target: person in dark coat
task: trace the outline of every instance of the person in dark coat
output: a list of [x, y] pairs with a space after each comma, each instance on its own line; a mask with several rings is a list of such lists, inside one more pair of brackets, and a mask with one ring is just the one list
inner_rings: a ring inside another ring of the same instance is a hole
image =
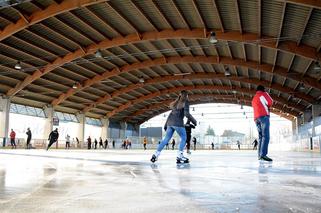
[[90, 135], [87, 139], [87, 147], [89, 151], [91, 148], [92, 140], [91, 142], [91, 138]]
[[101, 137], [100, 136], [99, 143], [99, 148], [104, 148], [103, 143], [103, 141]]
[[187, 120], [186, 125], [185, 123], [186, 137], [187, 135], [186, 140], [186, 145], [187, 153], [190, 154], [191, 154], [190, 150], [190, 146], [191, 138], [192, 129], [195, 129], [195, 126], [192, 124], [191, 124], [190, 120]]
[[29, 127], [28, 129], [27, 127], [27, 133], [26, 131], [27, 137], [27, 141], [26, 148], [29, 149], [31, 148], [31, 144], [30, 143], [32, 138], [32, 134]]
[[257, 150], [257, 147], [258, 143], [257, 139], [255, 139], [252, 144], [253, 146], [253, 150]]
[[96, 138], [94, 141], [94, 149], [97, 149], [98, 142]]
[[104, 149], [107, 149], [108, 147], [108, 142], [107, 138], [104, 142]]
[[56, 129], [52, 131], [49, 135], [49, 139], [48, 137], [49, 143], [47, 147], [47, 151], [48, 151], [52, 144], [58, 141], [59, 136], [58, 129], [57, 127]]
[[113, 149], [115, 149], [115, 141], [113, 139], [112, 144]]

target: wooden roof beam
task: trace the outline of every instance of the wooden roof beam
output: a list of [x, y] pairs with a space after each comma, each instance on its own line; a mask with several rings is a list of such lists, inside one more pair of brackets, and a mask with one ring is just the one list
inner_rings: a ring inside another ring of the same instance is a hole
[[280, 26], [279, 30], [278, 35], [275, 46], [277, 48], [279, 44], [281, 36], [282, 36], [282, 32], [284, 20], [285, 18], [285, 14], [287, 3], [288, 2], [284, 2], [283, 7], [283, 9], [281, 15], [281, 19]]
[[215, 13], [217, 14], [217, 16], [221, 29], [222, 33], [226, 32], [225, 31], [221, 16], [218, 9], [216, 2], [216, 0], [212, 0], [213, 5]]
[[[163, 83], [171, 81], [188, 80], [193, 80], [198, 79], [196, 80], [207, 79], [215, 79], [219, 80], [221, 79], [225, 79], [237, 82], [242, 82], [251, 84], [255, 84], [257, 85], [261, 83], [268, 85], [268, 81], [262, 81], [260, 82], [256, 79], [245, 79], [242, 77], [234, 76], [226, 77], [223, 73], [218, 74], [212, 73], [197, 73], [184, 76], [163, 76], [149, 79], [144, 82], [144, 84], [140, 83], [133, 84], [109, 94], [107, 94], [85, 108], [82, 110], [85, 112], [92, 110], [94, 106], [101, 104], [114, 98], [130, 92], [147, 85], [154, 85], [159, 83]], [[305, 109], [300, 107], [296, 105], [292, 105], [285, 100], [282, 101], [275, 96], [275, 100], [288, 104], [292, 107], [301, 110]], [[237, 91], [245, 93], [249, 93], [251, 90], [243, 89], [240, 85]], [[237, 89], [234, 85], [233, 87], [226, 87], [225, 90]], [[284, 90], [281, 92], [288, 92], [293, 90]], [[255, 92], [253, 89], [252, 91], [254, 94]], [[280, 88], [280, 86], [277, 87]]]
[[[129, 101], [126, 103], [120, 106], [108, 113], [107, 114], [107, 115], [109, 118], [114, 116], [116, 114], [120, 113], [125, 110], [134, 105], [137, 104], [141, 103], [147, 100], [154, 99], [152, 98], [158, 97], [162, 95], [174, 93], [179, 92], [183, 90], [191, 91], [192, 90], [213, 90], [217, 89], [222, 90], [219, 88], [223, 88], [222, 86], [206, 85], [202, 86], [184, 86], [161, 90], [147, 95], [142, 96], [134, 100]], [[294, 113], [290, 111], [289, 113]], [[234, 97], [231, 98], [234, 99]], [[225, 88], [224, 86], [224, 88], [223, 91]]]
[[[85, 48], [80, 48], [74, 52], [68, 54], [60, 57], [55, 61], [43, 67], [37, 71], [38, 74], [35, 73], [34, 77], [26, 79], [18, 84], [17, 84], [15, 88], [7, 92], [7, 96], [13, 96], [22, 89], [30, 83], [55, 69], [57, 67], [62, 66], [66, 63], [68, 63], [83, 56], [95, 53], [99, 49], [105, 49], [130, 43], [145, 41], [168, 39], [187, 38], [191, 38], [198, 39], [205, 38], [204, 29], [188, 30], [180, 29], [182, 30], [165, 30], [158, 32], [149, 32], [143, 33], [139, 36], [136, 34], [131, 34], [125, 37], [122, 36], [111, 39], [107, 39], [96, 44], [89, 45]], [[321, 53], [316, 53], [315, 48], [304, 45], [296, 46], [296, 42], [286, 41], [288, 42], [283, 42], [282, 47], [279, 47], [280, 50], [288, 52], [299, 55], [303, 57], [310, 58], [313, 60], [317, 57], [321, 58]], [[238, 32], [230, 32], [222, 33], [218, 31], [216, 33], [218, 39], [223, 40], [228, 40], [242, 42], [257, 41], [257, 35], [255, 34], [247, 33], [242, 35]], [[268, 48], [275, 48], [275, 45], [268, 44], [263, 42], [261, 45]]]
[[80, 7], [88, 6], [94, 4], [100, 3], [105, 1], [107, 0], [65, 0], [59, 4], [54, 3], [43, 10], [37, 11], [30, 15], [26, 21], [26, 17], [24, 17], [20, 19], [15, 23], [14, 24], [10, 24], [3, 29], [0, 33], [0, 41], [1, 41], [18, 32], [32, 25], [40, 22], [44, 20], [62, 13], [79, 8]]
[[243, 32], [241, 19], [239, 9], [239, 5], [238, 1], [240, 0], [236, 0], [234, 1], [235, 3], [236, 13], [237, 17], [237, 21], [239, 25], [240, 32], [242, 35]]
[[300, 31], [300, 35], [297, 41], [297, 46], [299, 46], [303, 37], [304, 33], [310, 19], [313, 9], [314, 8], [309, 8], [308, 14], [306, 18], [301, 32]]
[[[86, 81], [82, 86], [77, 89], [70, 88], [67, 93], [59, 95], [61, 96], [52, 102], [53, 105], [57, 105], [59, 104], [77, 92], [100, 81], [117, 75], [126, 72], [130, 72], [134, 70], [146, 68], [154, 66], [158, 66], [168, 64], [191, 63], [198, 63], [217, 64], [217, 56], [204, 57], [206, 56], [185, 56], [183, 57], [176, 57], [160, 58], [152, 60], [148, 60], [140, 62], [114, 69], [110, 71], [108, 70], [104, 73]], [[264, 64], [257, 66], [256, 62], [249, 61], [245, 62], [244, 60], [238, 59], [233, 59], [225, 57], [226, 58], [221, 58], [220, 64], [224, 64], [234, 66], [239, 66], [248, 67], [254, 69], [259, 69], [265, 72], [272, 73], [273, 65]], [[274, 69], [274, 73], [283, 76], [291, 78], [297, 81], [301, 81], [302, 80], [300, 76], [290, 75], [287, 73], [287, 69], [279, 67]], [[321, 89], [321, 85], [314, 79], [310, 77], [307, 77], [303, 80], [309, 85]]]

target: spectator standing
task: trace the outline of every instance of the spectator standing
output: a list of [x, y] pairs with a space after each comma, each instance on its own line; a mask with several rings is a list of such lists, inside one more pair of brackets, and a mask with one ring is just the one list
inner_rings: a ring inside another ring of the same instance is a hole
[[15, 140], [16, 134], [14, 130], [12, 129], [11, 128], [10, 137], [10, 141], [12, 148], [12, 149], [16, 149], [16, 145]]
[[31, 144], [30, 143], [32, 138], [32, 134], [30, 128], [27, 128], [27, 133], [26, 131], [27, 137], [27, 141], [26, 148], [29, 149], [31, 148]]

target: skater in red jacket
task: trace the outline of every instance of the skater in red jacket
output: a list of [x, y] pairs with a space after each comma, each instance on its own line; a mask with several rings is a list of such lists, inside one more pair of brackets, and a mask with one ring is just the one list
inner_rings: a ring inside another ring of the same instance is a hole
[[12, 148], [12, 149], [16, 149], [16, 145], [15, 140], [16, 134], [13, 129], [11, 129], [10, 136], [10, 140]]
[[273, 102], [272, 98], [269, 95], [265, 90], [264, 86], [260, 85], [257, 88], [257, 89], [256, 93], [252, 100], [252, 105], [254, 112], [254, 120], [256, 124], [258, 132], [259, 137], [259, 141], [258, 154], [259, 160], [269, 161], [273, 160], [267, 156], [268, 150], [268, 146], [270, 138], [270, 107], [272, 106]]

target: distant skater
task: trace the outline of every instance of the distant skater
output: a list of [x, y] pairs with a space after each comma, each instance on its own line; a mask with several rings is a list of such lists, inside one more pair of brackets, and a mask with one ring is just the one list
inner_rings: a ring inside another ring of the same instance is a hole
[[146, 149], [147, 143], [147, 139], [148, 138], [144, 137], [143, 142], [143, 146], [145, 151], [147, 148]]
[[195, 127], [192, 123], [191, 125], [190, 119], [189, 121], [188, 119], [185, 125], [185, 128], [187, 137], [186, 140], [186, 144], [187, 154], [191, 154], [190, 150], [190, 146], [191, 138], [192, 129], [195, 129]]
[[27, 133], [26, 131], [27, 137], [27, 139], [26, 148], [29, 149], [31, 148], [31, 144], [30, 143], [32, 138], [32, 134], [30, 128], [27, 128]]
[[98, 142], [96, 138], [95, 137], [94, 144], [94, 149], [97, 149]]
[[212, 141], [211, 146], [212, 150], [214, 150], [214, 143]]
[[196, 148], [197, 141], [195, 137], [194, 136], [192, 140], [193, 144], [193, 149], [195, 152]]
[[252, 105], [254, 113], [254, 120], [256, 124], [258, 132], [259, 137], [258, 148], [258, 156], [259, 160], [269, 161], [273, 160], [267, 156], [270, 137], [270, 107], [272, 106], [273, 102], [272, 98], [270, 96], [265, 90], [264, 86], [260, 85], [257, 88], [256, 93], [252, 100]]
[[66, 140], [65, 150], [66, 149], [70, 149], [70, 136], [67, 134], [65, 138]]
[[108, 140], [107, 138], [104, 142], [104, 149], [107, 149], [108, 147]]
[[240, 146], [241, 144], [239, 140], [237, 140], [238, 151], [239, 149], [240, 151]]
[[47, 147], [47, 151], [48, 151], [52, 144], [57, 142], [59, 137], [58, 128], [56, 128], [56, 129], [52, 131], [49, 135], [49, 139], [48, 137], [49, 143]]
[[257, 150], [258, 141], [255, 139], [252, 144], [253, 146], [253, 150]]
[[114, 141], [113, 139], [112, 144], [113, 149], [115, 149], [115, 139]]
[[103, 141], [101, 137], [99, 139], [99, 148], [104, 148], [103, 143]]
[[91, 149], [92, 141], [90, 135], [87, 139], [87, 147], [89, 151]]
[[182, 91], [179, 96], [175, 101], [170, 104], [171, 113], [170, 113], [164, 126], [164, 130], [166, 131], [166, 134], [162, 141], [158, 146], [156, 152], [152, 155], [151, 162], [153, 162], [157, 161], [160, 154], [164, 147], [169, 141], [172, 137], [175, 131], [177, 132], [181, 140], [180, 141], [179, 147], [176, 160], [177, 163], [189, 163], [189, 159], [185, 157], [184, 158], [183, 152], [186, 142], [186, 132], [184, 126], [184, 116], [188, 118], [196, 127], [196, 121], [193, 117], [189, 112], [189, 105], [188, 94], [186, 91]]
[[174, 138], [171, 143], [172, 145], [172, 150], [176, 149], [175, 148], [175, 146], [176, 142]]
[[16, 149], [16, 145], [15, 140], [16, 134], [14, 130], [12, 129], [11, 128], [10, 137], [10, 141], [12, 148], [12, 149]]

